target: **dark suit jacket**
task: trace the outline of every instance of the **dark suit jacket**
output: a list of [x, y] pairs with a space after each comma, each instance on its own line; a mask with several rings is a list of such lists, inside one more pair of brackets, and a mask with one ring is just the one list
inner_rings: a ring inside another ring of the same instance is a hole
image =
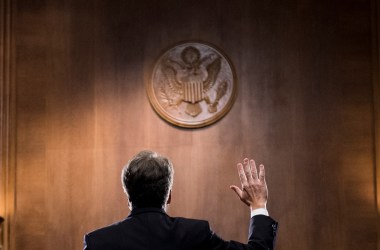
[[97, 230], [85, 235], [84, 250], [146, 250], [180, 250], [233, 249], [270, 250], [274, 248], [274, 244], [277, 228], [277, 222], [267, 216], [261, 215], [254, 216], [250, 222], [248, 245], [233, 241], [225, 241], [215, 234], [211, 229], [207, 221], [182, 218], [174, 218], [167, 215], [164, 210], [156, 208], [138, 208], [133, 210], [129, 216], [124, 220], [103, 228]]

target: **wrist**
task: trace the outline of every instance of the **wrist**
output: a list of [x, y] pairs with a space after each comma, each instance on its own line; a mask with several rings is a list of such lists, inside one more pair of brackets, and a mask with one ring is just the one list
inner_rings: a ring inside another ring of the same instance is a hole
[[251, 211], [257, 209], [266, 209], [266, 204], [254, 204], [256, 205], [251, 204], [250, 207]]

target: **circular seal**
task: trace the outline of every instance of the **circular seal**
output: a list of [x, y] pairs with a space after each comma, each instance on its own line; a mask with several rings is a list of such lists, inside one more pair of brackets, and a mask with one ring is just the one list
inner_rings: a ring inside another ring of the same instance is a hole
[[151, 77], [146, 84], [146, 88], [149, 99], [154, 109], [162, 118], [171, 123], [180, 127], [193, 128], [203, 127], [211, 124], [222, 118], [231, 108], [235, 100], [237, 92], [237, 86], [236, 77], [231, 62], [221, 51], [210, 45], [201, 43], [191, 42], [186, 42], [173, 47], [162, 54], [155, 63]]

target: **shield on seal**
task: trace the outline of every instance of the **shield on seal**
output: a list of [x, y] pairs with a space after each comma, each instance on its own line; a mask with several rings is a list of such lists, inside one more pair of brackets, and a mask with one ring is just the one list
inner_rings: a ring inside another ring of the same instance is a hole
[[182, 86], [183, 86], [183, 99], [185, 102], [196, 103], [202, 101], [204, 98], [203, 83], [200, 81], [187, 81], [189, 82], [184, 82]]

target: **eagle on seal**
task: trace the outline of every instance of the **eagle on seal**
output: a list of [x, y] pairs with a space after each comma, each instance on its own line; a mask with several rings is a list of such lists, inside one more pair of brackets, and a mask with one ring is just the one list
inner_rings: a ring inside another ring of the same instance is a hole
[[202, 111], [200, 104], [201, 101], [205, 101], [208, 106], [208, 110], [211, 114], [217, 111], [217, 105], [219, 101], [227, 92], [227, 82], [225, 81], [220, 82], [216, 90], [216, 99], [212, 102], [208, 93], [216, 85], [218, 75], [221, 69], [221, 57], [218, 55], [210, 54], [202, 58], [199, 50], [192, 46], [187, 46], [181, 53], [181, 61], [176, 61], [168, 57], [166, 57], [161, 65], [161, 70], [165, 76], [165, 80], [160, 88], [161, 98], [165, 100], [169, 106], [179, 107], [178, 106], [185, 101], [186, 105], [185, 112], [192, 117], [198, 116]]

